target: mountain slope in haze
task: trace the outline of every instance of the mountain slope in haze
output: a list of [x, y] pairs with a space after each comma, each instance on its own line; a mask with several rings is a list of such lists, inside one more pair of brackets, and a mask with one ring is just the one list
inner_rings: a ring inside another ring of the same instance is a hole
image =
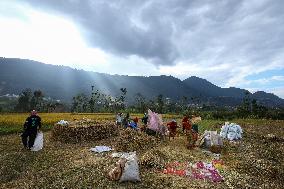
[[263, 105], [272, 107], [279, 106], [284, 106], [284, 100], [275, 95], [271, 93], [267, 93], [263, 91], [258, 91], [254, 93], [250, 93], [248, 90], [232, 87], [226, 88], [222, 88], [215, 85], [211, 83], [204, 79], [196, 77], [197, 76], [191, 76], [183, 81], [187, 86], [193, 89], [197, 92], [197, 91], [207, 97], [210, 101], [215, 103], [216, 105], [220, 105], [224, 104], [228, 105], [235, 106], [241, 103], [242, 99], [245, 97], [246, 93], [248, 94], [251, 99], [255, 99]]
[[[239, 104], [247, 91], [243, 89], [233, 88], [223, 88], [216, 86], [204, 79], [193, 76], [183, 81], [171, 76], [151, 76], [147, 77], [141, 76], [127, 76], [113, 75], [74, 69], [64, 66], [58, 66], [46, 64], [30, 60], [9, 58], [0, 58], [0, 95], [9, 94], [19, 94], [24, 88], [30, 88], [33, 90], [39, 89], [43, 91], [46, 96], [71, 102], [72, 97], [80, 93], [91, 94], [91, 86], [93, 85], [102, 92], [117, 97], [120, 93], [120, 88], [127, 88], [127, 99], [133, 102], [136, 94], [140, 93], [148, 99], [157, 97], [160, 94], [173, 100], [178, 100], [185, 96], [191, 99], [198, 99], [200, 103], [206, 103], [220, 105], [227, 105], [234, 106]], [[261, 92], [257, 92], [253, 94], [248, 93], [254, 98], [268, 106], [284, 106], [284, 100], [272, 94]]]
[[83, 93], [90, 94], [92, 84], [97, 89], [107, 94], [111, 94], [112, 96], [116, 96], [120, 94], [120, 88], [127, 88], [128, 97], [132, 97], [139, 93], [148, 98], [155, 98], [159, 93], [176, 100], [181, 96], [187, 96], [192, 93], [187, 88], [183, 86], [183, 82], [176, 78], [169, 76], [152, 76], [148, 77], [132, 76], [123, 76], [106, 74], [73, 69], [63, 66], [59, 66], [44, 64], [35, 61], [18, 59], [14, 59], [0, 58], [0, 94], [19, 94], [24, 88], [41, 89], [45, 94], [47, 96], [58, 99], [71, 100], [73, 96], [79, 93]]
[[211, 83], [204, 79], [196, 77], [197, 76], [191, 76], [183, 81], [187, 86], [197, 91], [200, 91], [201, 94], [204, 94], [211, 97], [226, 97], [243, 98], [246, 92], [249, 92], [246, 90], [232, 87], [228, 88], [222, 88], [215, 85]]

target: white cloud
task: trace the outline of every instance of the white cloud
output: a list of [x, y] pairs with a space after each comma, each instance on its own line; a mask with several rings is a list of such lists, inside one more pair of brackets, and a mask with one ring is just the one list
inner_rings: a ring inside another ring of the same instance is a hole
[[284, 87], [277, 87], [275, 88], [274, 88], [270, 90], [269, 91], [283, 99], [284, 99]]
[[256, 88], [250, 87], [252, 88], [244, 88], [253, 93], [259, 91], [263, 91], [268, 93], [272, 93], [283, 99], [284, 99], [284, 87], [278, 87], [268, 88], [264, 87], [262, 88], [260, 87]]
[[280, 81], [284, 81], [284, 76], [274, 76], [270, 79], [273, 80]]
[[31, 10], [26, 13], [28, 19], [25, 21], [18, 20], [14, 18], [0, 18], [0, 23], [1, 27], [0, 34], [0, 39], [1, 43], [0, 48], [1, 55], [7, 57], [15, 57], [26, 58], [41, 61], [46, 63], [64, 65], [68, 65], [72, 67], [89, 66], [93, 66], [99, 64], [105, 64], [107, 55], [102, 50], [88, 47], [85, 43], [80, 34], [77, 27], [72, 23], [65, 19]]
[[68, 65], [72, 67], [114, 74], [143, 75], [171, 75], [183, 79], [193, 75], [204, 78], [222, 87], [228, 87], [233, 86], [242, 88], [261, 83], [263, 88], [268, 84], [275, 82], [283, 81], [283, 76], [276, 75], [270, 78], [263, 78], [253, 81], [246, 79], [248, 76], [275, 69], [283, 69], [284, 51], [284, 26], [283, 1], [258, 0], [250, 1], [177, 1], [173, 0], [155, 1], [150, 0], [140, 1], [125, 0], [112, 2], [97, 0], [76, 1], [58, 0], [41, 1], [33, 0], [24, 1], [20, 0], [10, 1], [0, 1], [0, 23], [1, 27], [0, 34], [0, 56], [26, 58], [53, 64]]
[[273, 82], [279, 82], [284, 81], [284, 76], [273, 76], [271, 77], [258, 79], [252, 80], [247, 80], [243, 79], [242, 84], [243, 87], [248, 86], [257, 85], [255, 84], [259, 85], [264, 86], [268, 84], [271, 84]]

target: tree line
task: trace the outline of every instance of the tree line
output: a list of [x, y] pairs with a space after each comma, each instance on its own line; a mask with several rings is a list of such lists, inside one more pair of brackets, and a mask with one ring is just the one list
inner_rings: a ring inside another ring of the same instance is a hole
[[73, 98], [73, 101], [71, 111], [74, 112], [118, 112], [141, 113], [145, 112], [149, 109], [156, 112], [161, 113], [165, 113], [184, 114], [182, 115], [191, 114], [199, 115], [208, 119], [220, 119], [224, 120], [240, 118], [245, 119], [245, 118], [270, 119], [284, 119], [284, 108], [269, 108], [262, 105], [255, 99], [251, 99], [251, 98], [248, 92], [246, 92], [241, 104], [236, 107], [222, 107], [214, 105], [209, 105], [201, 104], [201, 100], [197, 97], [193, 97], [189, 98], [184, 96], [177, 101], [173, 101], [170, 99], [165, 97], [161, 94], [151, 99], [147, 99], [140, 93], [138, 93], [134, 96], [135, 102], [131, 104], [127, 104], [126, 97], [127, 92], [126, 88], [121, 88], [121, 95], [114, 98], [108, 95], [106, 95], [97, 90], [93, 92], [90, 98], [84, 94], [80, 94]]
[[22, 91], [19, 95], [16, 106], [14, 107], [14, 111], [17, 112], [28, 112], [32, 110], [36, 110], [40, 112], [61, 112], [68, 111], [68, 109], [66, 105], [57, 100], [56, 100], [49, 98], [45, 98], [44, 94], [41, 90], [37, 90], [33, 91], [29, 88], [27, 88]]
[[33, 109], [35, 109], [41, 112], [69, 112], [86, 113], [107, 112], [114, 113], [118, 112], [141, 113], [147, 112], [148, 109], [159, 113], [163, 113], [184, 114], [182, 115], [191, 114], [199, 115], [208, 119], [220, 119], [225, 120], [239, 118], [251, 118], [280, 119], [284, 119], [284, 108], [269, 108], [262, 105], [256, 100], [250, 97], [249, 93], [246, 93], [241, 104], [236, 107], [222, 107], [214, 105], [210, 105], [202, 104], [200, 99], [197, 97], [191, 97], [191, 98], [184, 96], [178, 100], [174, 101], [160, 94], [155, 97], [148, 99], [140, 93], [135, 94], [133, 103], [129, 103], [126, 98], [127, 92], [127, 88], [120, 88], [119, 95], [114, 97], [103, 93], [91, 86], [91, 91], [90, 95], [82, 93], [77, 95], [72, 98], [72, 104], [65, 104], [59, 101], [50, 98], [46, 98], [41, 90], [32, 91], [31, 89], [26, 89], [21, 92], [13, 108], [12, 112], [27, 112]]

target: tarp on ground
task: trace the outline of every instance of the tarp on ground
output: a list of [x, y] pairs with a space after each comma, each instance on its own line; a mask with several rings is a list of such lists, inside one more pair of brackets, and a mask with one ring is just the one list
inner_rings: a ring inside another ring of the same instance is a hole
[[176, 162], [170, 163], [166, 165], [164, 170], [163, 171], [164, 174], [171, 174], [186, 177], [193, 179], [210, 180], [208, 181], [216, 182], [220, 182], [224, 180], [224, 179], [220, 174], [217, 168], [218, 167], [219, 169], [222, 168], [220, 161], [217, 162], [207, 163], [200, 161], [198, 162], [193, 164], [188, 162]]
[[112, 148], [108, 146], [96, 146], [95, 148], [91, 148], [90, 151], [94, 152], [98, 152], [98, 153], [110, 151], [112, 150]]

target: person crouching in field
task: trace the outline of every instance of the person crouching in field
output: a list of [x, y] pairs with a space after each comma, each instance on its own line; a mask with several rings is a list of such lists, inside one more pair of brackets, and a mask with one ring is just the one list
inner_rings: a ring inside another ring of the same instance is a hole
[[140, 129], [138, 127], [138, 119], [136, 116], [131, 122], [130, 120], [128, 127], [132, 128], [133, 129], [138, 129], [136, 130]]
[[166, 140], [166, 135], [170, 134], [169, 133], [168, 129], [165, 125], [161, 125], [158, 127], [157, 136], [158, 134], [160, 138], [164, 141]]
[[32, 112], [31, 110], [31, 115], [27, 118], [24, 124], [24, 130], [21, 136], [22, 137], [22, 141], [25, 148], [28, 149], [32, 148], [34, 144], [35, 139], [38, 131], [41, 127], [41, 118], [40, 118], [35, 110], [33, 110]]
[[167, 123], [168, 128], [169, 132], [169, 141], [172, 136], [173, 140], [176, 135], [176, 133], [177, 127], [178, 129], [177, 122], [174, 120], [170, 121], [172, 122]]
[[143, 124], [141, 128], [141, 131], [144, 131], [142, 132], [146, 131], [148, 121], [148, 117], [147, 113], [144, 113], [144, 115], [142, 119], [141, 119]]
[[122, 113], [118, 113], [116, 116], [116, 123], [117, 127], [121, 126], [122, 124]]
[[126, 115], [122, 120], [122, 124], [126, 129], [129, 125], [129, 120], [130, 116], [128, 112]]
[[139, 121], [138, 117], [135, 117], [133, 120], [133, 121], [136, 125], [137, 128], [138, 126], [138, 121]]
[[199, 127], [197, 123], [197, 121], [193, 121], [193, 123], [190, 130], [187, 134], [188, 145], [187, 148], [189, 149], [193, 149], [195, 146], [196, 142], [198, 139], [198, 127]]
[[183, 134], [185, 132], [187, 134], [191, 131], [191, 127], [192, 127], [190, 119], [189, 121], [189, 116], [185, 116], [182, 121], [182, 128]]

